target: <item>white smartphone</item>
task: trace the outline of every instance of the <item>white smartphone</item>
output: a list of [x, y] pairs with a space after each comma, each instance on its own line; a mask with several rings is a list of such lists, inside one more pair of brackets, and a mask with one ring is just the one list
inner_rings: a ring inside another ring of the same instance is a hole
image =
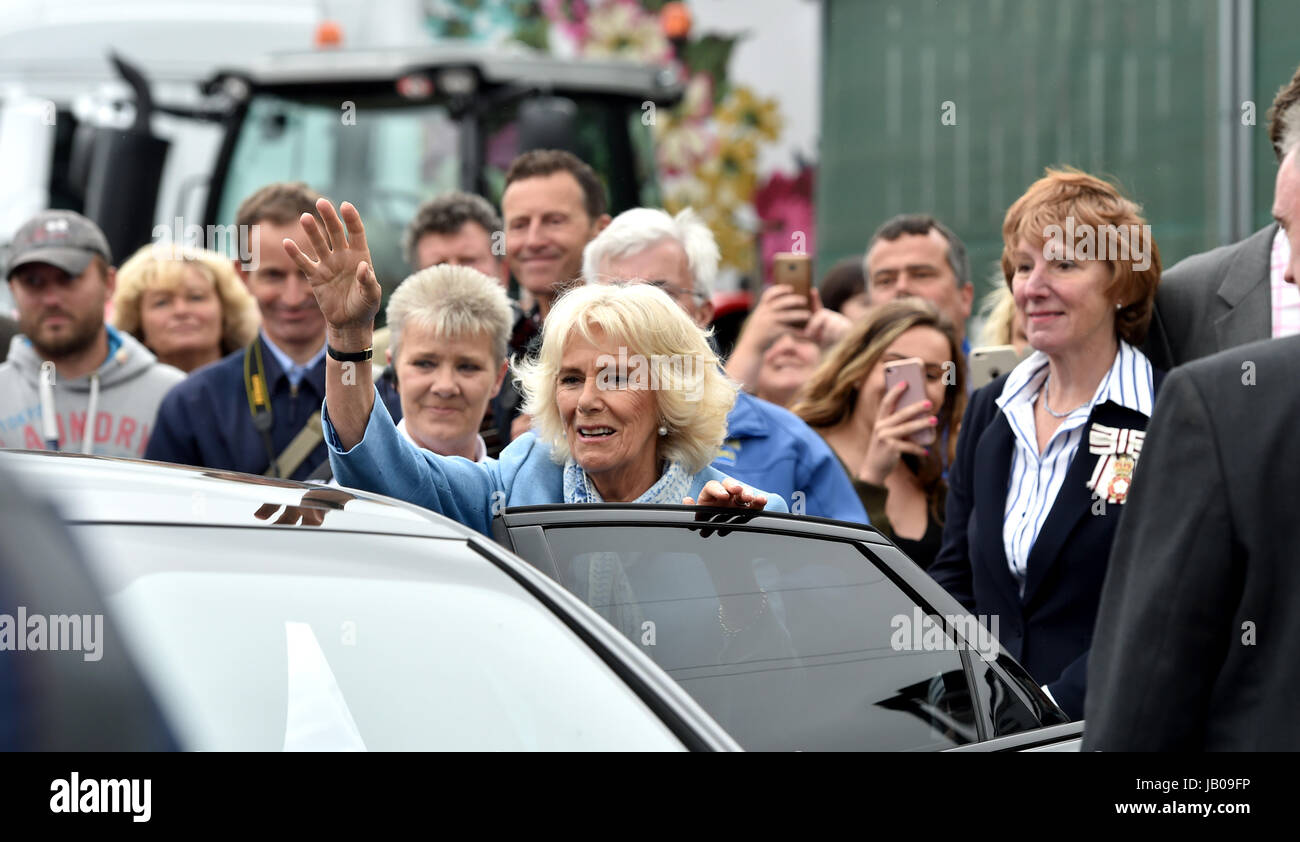
[[972, 390], [980, 388], [1013, 369], [1020, 361], [1020, 357], [1013, 345], [1003, 345], [1001, 346], [985, 346], [972, 349], [969, 358], [969, 373]]

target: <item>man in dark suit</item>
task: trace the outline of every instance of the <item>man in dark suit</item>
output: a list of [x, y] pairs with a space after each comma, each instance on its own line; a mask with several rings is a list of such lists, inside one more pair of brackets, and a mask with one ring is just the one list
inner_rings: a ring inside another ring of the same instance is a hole
[[1219, 351], [1272, 336], [1270, 260], [1278, 227], [1274, 222], [1241, 242], [1185, 258], [1166, 273], [1157, 294], [1156, 309], [1144, 351], [1157, 367], [1168, 369]]
[[[1288, 243], [1275, 222], [1239, 242], [1185, 258], [1163, 274], [1144, 352], [1156, 367], [1168, 370], [1178, 365], [1249, 342], [1289, 335], [1300, 329], [1300, 294], [1281, 280], [1281, 267], [1287, 263]], [[1286, 115], [1300, 98], [1300, 68], [1290, 81], [1279, 90], [1268, 113], [1269, 136], [1279, 163], [1282, 159], [1281, 138]]]
[[[1300, 750], [1300, 660], [1300, 570], [1295, 507], [1300, 497], [1300, 442], [1294, 426], [1300, 415], [1300, 336], [1239, 346], [1172, 372], [1156, 405], [1130, 495], [1116, 534], [1098, 616], [1089, 669], [1085, 750]], [[1300, 269], [1300, 119], [1284, 135], [1286, 154], [1277, 178], [1273, 211], [1292, 246], [1285, 280], [1294, 284]]]

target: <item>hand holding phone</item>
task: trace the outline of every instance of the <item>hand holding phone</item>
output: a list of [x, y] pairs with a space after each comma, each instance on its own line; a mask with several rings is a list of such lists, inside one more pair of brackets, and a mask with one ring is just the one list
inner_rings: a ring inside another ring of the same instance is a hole
[[794, 291], [807, 297], [811, 305], [810, 293], [811, 289], [811, 257], [804, 253], [780, 252], [773, 255], [773, 282], [777, 284], [784, 284], [792, 287]]
[[875, 421], [868, 450], [857, 473], [859, 479], [880, 487], [905, 453], [924, 458], [928, 448], [936, 439], [936, 416], [925, 395], [922, 376], [923, 363], [918, 357], [886, 363], [885, 368], [886, 390]]
[[783, 252], [773, 255], [773, 283], [786, 285], [805, 298], [810, 309], [812, 305], [812, 269], [810, 256], [806, 254]]
[[[924, 385], [924, 363], [919, 357], [885, 363], [884, 373], [886, 388], [886, 396], [899, 382], [907, 385], [894, 407], [895, 413], [910, 406], [927, 401]], [[931, 445], [937, 437], [933, 425], [908, 435], [910, 441], [923, 446]]]

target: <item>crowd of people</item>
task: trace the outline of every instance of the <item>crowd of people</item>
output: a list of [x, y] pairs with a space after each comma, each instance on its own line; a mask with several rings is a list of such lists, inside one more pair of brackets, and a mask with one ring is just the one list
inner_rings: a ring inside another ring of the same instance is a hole
[[[499, 212], [486, 198], [457, 192], [431, 199], [414, 215], [402, 244], [412, 272], [389, 296], [384, 330], [374, 330], [382, 299], [357, 208], [331, 202], [303, 183], [270, 183], [239, 205], [235, 224], [260, 231], [251, 262], [196, 249], [144, 246], [115, 270], [107, 239], [92, 221], [69, 211], [43, 211], [18, 230], [6, 269], [19, 321], [0, 372], [0, 446], [130, 457], [369, 489], [429, 507], [487, 535], [501, 506], [612, 501], [763, 508], [871, 525], [887, 535], [974, 615], [999, 618], [1000, 640], [1071, 718], [1088, 717], [1087, 745], [1097, 748], [1298, 748], [1300, 733], [1289, 710], [1300, 695], [1300, 673], [1287, 660], [1300, 636], [1300, 615], [1287, 610], [1300, 592], [1285, 508], [1300, 497], [1289, 421], [1299, 407], [1300, 331], [1300, 70], [1277, 96], [1268, 123], [1278, 162], [1272, 223], [1240, 243], [1187, 258], [1166, 272], [1139, 205], [1107, 180], [1072, 168], [1049, 169], [1006, 211], [999, 281], [984, 303], [983, 345], [1014, 347], [1019, 362], [987, 383], [974, 383], [967, 365], [975, 290], [964, 243], [944, 222], [922, 212], [887, 219], [868, 240], [864, 256], [835, 265], [808, 295], [778, 283], [762, 291], [728, 358], [721, 358], [709, 332], [720, 254], [712, 232], [695, 212], [633, 207], [611, 218], [600, 179], [588, 164], [559, 149], [523, 152], [508, 169]], [[1118, 252], [1083, 252], [1051, 231], [1118, 232]], [[887, 365], [918, 359], [924, 399], [903, 404], [907, 383], [887, 384]]]

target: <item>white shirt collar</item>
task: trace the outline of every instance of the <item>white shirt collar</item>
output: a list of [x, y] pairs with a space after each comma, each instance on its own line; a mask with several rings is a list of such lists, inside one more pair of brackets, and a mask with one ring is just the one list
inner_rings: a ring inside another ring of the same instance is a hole
[[[1150, 417], [1154, 403], [1154, 389], [1151, 363], [1142, 352], [1121, 339], [1118, 343], [1118, 350], [1110, 368], [1099, 384], [1093, 398], [1089, 403], [1075, 409], [1069, 417], [1080, 414], [1087, 419], [1096, 405], [1109, 401]], [[1031, 404], [1048, 373], [1048, 356], [1040, 351], [1035, 351], [1013, 369], [995, 403], [1005, 413], [1022, 404]]]
[[[483, 462], [487, 457], [486, 443], [480, 434], [476, 438], [476, 452], [473, 462]], [[397, 429], [400, 434], [417, 447], [423, 449], [427, 449], [414, 440], [406, 426], [406, 418], [404, 417], [397, 423]]]

